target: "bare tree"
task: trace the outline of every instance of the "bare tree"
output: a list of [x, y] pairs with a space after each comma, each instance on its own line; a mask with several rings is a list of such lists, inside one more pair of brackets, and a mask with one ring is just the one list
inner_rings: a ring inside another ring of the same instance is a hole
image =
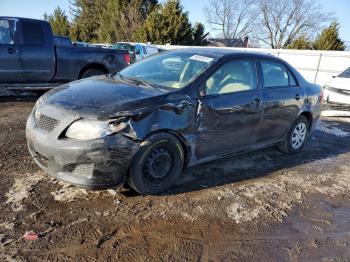
[[254, 32], [259, 40], [264, 43], [275, 49], [287, 47], [295, 39], [301, 35], [309, 34], [316, 31], [325, 22], [329, 21], [331, 16], [322, 11], [322, 6], [313, 0], [257, 0], [256, 4], [259, 10], [260, 16], [257, 26], [261, 31]]
[[254, 27], [254, 22], [257, 16], [256, 7], [255, 9], [254, 0], [211, 0], [209, 6], [204, 9], [207, 14], [207, 19], [208, 23], [212, 26], [212, 30], [217, 30], [223, 38], [227, 40], [232, 39], [241, 39], [251, 33]]

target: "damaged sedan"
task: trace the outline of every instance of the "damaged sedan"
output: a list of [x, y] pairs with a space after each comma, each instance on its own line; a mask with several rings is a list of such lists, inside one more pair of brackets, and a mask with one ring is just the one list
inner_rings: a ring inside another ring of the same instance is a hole
[[42, 96], [37, 102], [27, 122], [26, 133], [30, 153], [37, 164], [50, 175], [73, 184], [90, 188], [104, 188], [120, 186], [126, 183], [141, 194], [157, 194], [168, 190], [174, 183], [184, 168], [203, 162], [239, 153], [271, 146], [278, 146], [285, 153], [297, 153], [302, 149], [312, 128], [319, 120], [321, 105], [321, 87], [307, 82], [293, 67], [281, 59], [268, 55], [213, 48], [190, 48], [160, 53], [141, 61], [126, 68], [118, 73], [75, 81], [54, 89]]

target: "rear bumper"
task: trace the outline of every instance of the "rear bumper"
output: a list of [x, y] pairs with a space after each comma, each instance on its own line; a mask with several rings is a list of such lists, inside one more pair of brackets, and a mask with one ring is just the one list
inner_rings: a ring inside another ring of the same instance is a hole
[[121, 186], [124, 182], [131, 160], [138, 148], [138, 144], [130, 139], [118, 134], [107, 136], [103, 138], [86, 141], [79, 141], [71, 139], [54, 139], [43, 132], [35, 126], [32, 116], [30, 116], [27, 123], [26, 134], [29, 152], [38, 166], [50, 175], [56, 178], [73, 184], [79, 186], [95, 189], [107, 188]]

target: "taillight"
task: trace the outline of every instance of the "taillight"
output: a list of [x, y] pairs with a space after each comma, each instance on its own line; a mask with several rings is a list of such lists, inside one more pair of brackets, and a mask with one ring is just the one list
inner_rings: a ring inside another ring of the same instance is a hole
[[125, 62], [126, 62], [129, 66], [131, 62], [131, 58], [129, 52], [128, 54], [124, 54], [123, 57]]
[[328, 99], [328, 95], [326, 91], [327, 90], [327, 86], [323, 87], [325, 88], [322, 88], [321, 92], [321, 96], [320, 94], [321, 98], [320, 100], [322, 103], [326, 103]]

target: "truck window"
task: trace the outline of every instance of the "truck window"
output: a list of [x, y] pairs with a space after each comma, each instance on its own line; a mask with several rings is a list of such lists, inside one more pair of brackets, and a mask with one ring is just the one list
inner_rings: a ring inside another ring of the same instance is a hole
[[26, 45], [35, 45], [33, 46], [43, 45], [45, 41], [44, 34], [41, 24], [36, 22], [27, 21], [23, 21], [22, 24], [23, 44]]
[[14, 44], [14, 26], [13, 21], [12, 21], [1, 19], [0, 22], [0, 44]]

